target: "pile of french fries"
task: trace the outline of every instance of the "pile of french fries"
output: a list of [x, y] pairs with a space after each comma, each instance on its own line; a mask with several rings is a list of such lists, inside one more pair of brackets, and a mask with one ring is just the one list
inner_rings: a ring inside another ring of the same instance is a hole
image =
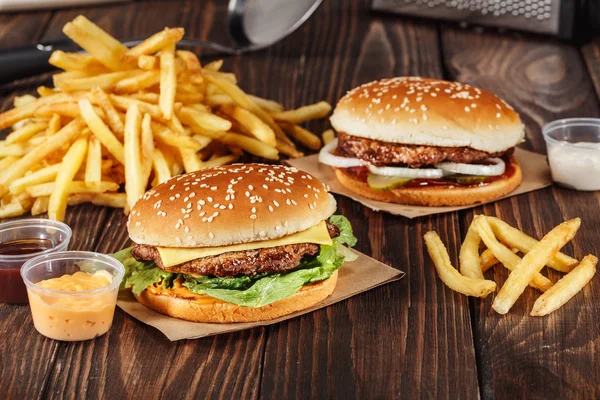
[[[124, 208], [126, 212], [147, 189], [178, 174], [231, 163], [246, 153], [267, 159], [278, 160], [280, 154], [292, 157], [302, 156], [292, 138], [313, 151], [322, 147], [321, 138], [298, 125], [303, 122], [328, 115], [332, 107], [325, 101], [286, 112], [279, 103], [247, 94], [239, 88], [234, 74], [221, 71], [222, 59], [202, 66], [194, 53], [176, 49], [176, 44], [184, 35], [183, 28], [165, 29], [132, 48], [128, 48], [84, 17], [80, 16], [64, 26], [63, 32], [87, 53], [54, 52], [49, 60], [51, 64], [65, 71], [53, 76], [54, 88], [38, 87], [39, 98], [32, 95], [14, 97], [14, 108], [0, 115], [0, 130], [13, 129], [0, 144], [0, 219], [30, 212], [34, 215], [48, 212], [49, 218], [63, 220], [67, 205], [89, 202], [100, 205]], [[327, 141], [332, 140], [333, 131], [325, 134]], [[124, 183], [125, 193], [119, 191]]]
[[[531, 316], [544, 316], [558, 309], [584, 288], [595, 274], [598, 258], [589, 254], [580, 261], [558, 251], [574, 237], [582, 221], [578, 218], [564, 222], [553, 229], [539, 241], [529, 236], [498, 218], [479, 215], [474, 218], [461, 247], [459, 256], [460, 272], [452, 266], [448, 253], [439, 236], [434, 232], [427, 232], [424, 237], [427, 248], [441, 280], [451, 289], [466, 295], [484, 298], [496, 289], [496, 282], [484, 278], [484, 272], [499, 263], [511, 271], [509, 276], [493, 300], [492, 307], [497, 313], [506, 314], [529, 285], [542, 293], [535, 303], [531, 312]], [[561, 279], [554, 283], [540, 273], [545, 266], [566, 274]], [[482, 242], [488, 248], [480, 254], [480, 246]]]

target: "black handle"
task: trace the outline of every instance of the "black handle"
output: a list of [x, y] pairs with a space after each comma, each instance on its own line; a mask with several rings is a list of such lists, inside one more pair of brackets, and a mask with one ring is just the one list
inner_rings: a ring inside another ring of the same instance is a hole
[[0, 84], [7, 83], [19, 79], [51, 71], [56, 68], [48, 63], [49, 57], [54, 50], [58, 50], [71, 51], [76, 49], [68, 41], [60, 42], [56, 42], [44, 44], [39, 44], [0, 52]]

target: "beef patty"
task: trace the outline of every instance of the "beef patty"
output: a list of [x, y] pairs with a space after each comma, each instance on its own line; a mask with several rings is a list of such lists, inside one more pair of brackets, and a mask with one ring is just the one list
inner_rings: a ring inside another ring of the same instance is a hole
[[340, 132], [338, 138], [338, 149], [344, 155], [364, 160], [375, 165], [405, 164], [415, 168], [432, 165], [445, 161], [459, 163], [471, 163], [493, 157], [500, 157], [508, 152], [502, 152], [490, 153], [478, 150], [468, 147], [444, 147], [420, 145], [407, 145], [403, 144], [386, 142], [353, 136]]
[[[303, 257], [315, 255], [320, 251], [320, 245], [309, 243], [299, 243], [301, 244], [286, 245], [245, 251], [229, 252], [217, 255], [197, 259], [169, 267], [165, 267], [156, 246], [136, 244], [132, 251], [133, 257], [139, 261], [153, 261], [157, 267], [170, 272], [197, 275], [208, 275], [220, 277], [229, 277], [241, 275], [252, 275], [263, 272], [272, 273], [283, 272], [296, 268]], [[327, 222], [327, 227], [330, 237], [336, 237], [340, 235], [339, 228], [335, 225]]]

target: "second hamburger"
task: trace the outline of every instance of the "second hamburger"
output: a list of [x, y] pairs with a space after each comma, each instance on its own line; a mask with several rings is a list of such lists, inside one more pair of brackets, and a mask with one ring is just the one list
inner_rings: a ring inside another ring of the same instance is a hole
[[332, 125], [339, 133], [338, 139], [323, 148], [319, 157], [320, 162], [332, 166], [340, 183], [354, 192], [379, 201], [428, 206], [453, 206], [488, 202], [504, 196], [520, 185], [522, 178], [521, 168], [513, 156], [514, 147], [524, 139], [524, 127], [518, 115], [511, 106], [487, 91], [461, 83], [415, 77], [402, 77], [371, 82], [350, 91], [338, 103], [331, 118]]

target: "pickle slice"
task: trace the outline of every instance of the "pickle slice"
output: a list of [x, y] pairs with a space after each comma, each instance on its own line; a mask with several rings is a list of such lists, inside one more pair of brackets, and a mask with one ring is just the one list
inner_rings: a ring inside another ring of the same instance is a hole
[[488, 177], [486, 176], [478, 176], [472, 175], [474, 176], [468, 175], [464, 176], [458, 175], [456, 175], [449, 178], [455, 181], [459, 184], [468, 185], [483, 183]]
[[392, 177], [385, 176], [373, 174], [369, 174], [367, 180], [370, 187], [375, 190], [391, 190], [403, 186], [412, 180], [412, 178]]

